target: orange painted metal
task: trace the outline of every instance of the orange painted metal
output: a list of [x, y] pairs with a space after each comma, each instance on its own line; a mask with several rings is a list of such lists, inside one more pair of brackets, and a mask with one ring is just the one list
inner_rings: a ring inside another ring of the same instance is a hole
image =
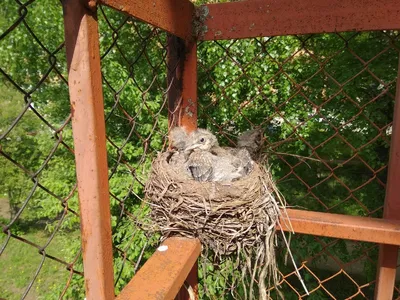
[[[293, 209], [287, 209], [288, 215], [292, 226], [295, 232], [298, 233], [322, 236], [368, 242], [387, 244], [400, 245], [400, 221], [354, 216], [326, 213], [320, 212], [297, 210]], [[283, 215], [280, 220], [280, 224], [285, 231], [290, 231], [287, 218]]]
[[184, 63], [185, 51], [185, 41], [176, 36], [168, 34], [167, 55], [167, 65], [168, 71], [167, 75], [168, 91], [168, 113], [169, 128], [179, 126], [180, 121], [182, 94], [182, 79]]
[[180, 118], [180, 125], [185, 127], [189, 131], [195, 130], [197, 127], [197, 112], [198, 108], [197, 99], [197, 44], [188, 40], [186, 43], [186, 52], [183, 71], [182, 102]]
[[[399, 59], [398, 76], [396, 90], [394, 113], [392, 129], [392, 135], [388, 171], [388, 175], [386, 189], [386, 194], [384, 208], [384, 218], [388, 220], [400, 220], [400, 61]], [[399, 248], [394, 246], [382, 245], [381, 244], [379, 254], [379, 263], [378, 267], [375, 294], [375, 299], [392, 299], [393, 295], [396, 273], [398, 253]]]
[[187, 40], [191, 38], [192, 34], [192, 18], [194, 14], [194, 5], [188, 0], [127, 0], [99, 0], [100, 3], [127, 14], [162, 29], [183, 39]]
[[177, 37], [170, 35], [168, 38], [168, 53], [167, 57], [168, 71], [168, 84], [169, 88], [168, 92], [169, 108], [169, 126], [184, 126], [189, 132], [197, 128], [197, 50], [196, 43], [189, 41], [185, 41]]
[[193, 266], [197, 260], [201, 250], [200, 240], [175, 237], [166, 240], [162, 245], [169, 247], [164, 251], [157, 250], [132, 279], [126, 286], [121, 293], [116, 299], [121, 300], [154, 300], [152, 299], [166, 300], [174, 299], [186, 279], [191, 271]]
[[71, 0], [64, 0], [63, 5], [65, 29], [65, 41], [68, 65], [68, 77], [72, 117], [73, 134], [81, 220], [81, 232], [86, 293], [86, 299], [100, 300], [114, 298], [111, 226], [106, 147], [104, 112], [100, 63], [98, 25], [95, 13], [87, 10], [81, 1]]
[[273, 0], [269, 1], [261, 0], [253, 0], [228, 3], [210, 4], [205, 6], [202, 10], [205, 15], [206, 32], [200, 35], [200, 39], [209, 40], [231, 39], [296, 34], [322, 33], [327, 32], [356, 31], [391, 29], [400, 29], [400, 12], [398, 0], [354, 0], [350, 1], [336, 0]]
[[197, 300], [198, 298], [198, 265], [196, 261], [185, 281], [186, 284], [192, 289], [194, 297], [194, 299], [190, 297], [190, 295], [186, 286], [182, 287], [181, 289], [175, 298], [175, 300]]

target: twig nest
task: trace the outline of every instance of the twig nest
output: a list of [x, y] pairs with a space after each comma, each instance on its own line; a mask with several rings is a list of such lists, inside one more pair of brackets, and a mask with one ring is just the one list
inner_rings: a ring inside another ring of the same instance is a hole
[[[273, 282], [277, 281], [274, 245], [276, 240], [275, 235], [275, 229], [279, 218], [280, 210], [276, 200], [277, 190], [270, 174], [265, 168], [255, 163], [252, 171], [247, 175], [233, 182], [198, 182], [192, 179], [182, 167], [177, 167], [169, 162], [173, 152], [165, 152], [158, 155], [153, 163], [151, 174], [146, 186], [146, 196], [152, 208], [151, 216], [157, 231], [161, 232], [163, 238], [175, 235], [199, 238], [204, 248], [213, 250], [215, 256], [220, 258], [233, 254], [234, 257], [243, 257], [243, 272], [250, 275], [252, 270], [256, 270], [260, 291], [259, 298], [263, 299], [265, 295], [265, 278], [272, 276]], [[251, 280], [250, 287], [254, 282], [254, 275]]]
[[219, 254], [230, 254], [240, 248], [251, 246], [261, 241], [264, 236], [275, 230], [276, 221], [279, 216], [279, 208], [275, 200], [274, 194], [276, 189], [269, 172], [255, 164], [251, 173], [244, 177], [232, 182], [197, 182], [187, 176], [181, 169], [169, 164], [169, 159], [173, 152], [165, 152], [160, 154], [153, 163], [151, 174], [146, 186], [146, 195], [152, 207], [152, 218], [165, 238], [174, 235], [199, 238], [201, 242]]

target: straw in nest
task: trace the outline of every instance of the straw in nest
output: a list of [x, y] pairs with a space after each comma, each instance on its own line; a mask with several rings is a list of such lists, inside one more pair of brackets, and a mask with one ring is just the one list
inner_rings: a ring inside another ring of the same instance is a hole
[[241, 281], [247, 280], [249, 291], [245, 288], [245, 297], [254, 298], [253, 285], [258, 281], [259, 299], [266, 299], [267, 295], [265, 283], [266, 279], [275, 286], [278, 281], [275, 253], [276, 237], [275, 232], [281, 211], [280, 207], [284, 205], [270, 174], [265, 168], [255, 164], [250, 174], [236, 181], [230, 182], [198, 182], [191, 179], [179, 169], [169, 164], [169, 159], [174, 152], [165, 152], [160, 154], [153, 163], [151, 174], [146, 186], [146, 196], [152, 208], [151, 216], [157, 231], [161, 232], [163, 239], [175, 235], [198, 238], [203, 246], [203, 252], [207, 254], [210, 249], [218, 261], [228, 257], [234, 258], [236, 268], [242, 270]]

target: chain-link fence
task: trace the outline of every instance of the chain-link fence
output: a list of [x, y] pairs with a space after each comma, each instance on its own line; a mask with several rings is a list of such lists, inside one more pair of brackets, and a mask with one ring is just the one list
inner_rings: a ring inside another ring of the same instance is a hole
[[[382, 32], [357, 32], [264, 38], [224, 41], [202, 42], [199, 46], [199, 127], [209, 127], [230, 145], [238, 134], [246, 129], [260, 127], [264, 130], [265, 148], [271, 170], [290, 207], [334, 213], [359, 216], [382, 217], [388, 161], [400, 42], [398, 31], [386, 31]], [[312, 296], [321, 299], [373, 298], [378, 254], [378, 245], [320, 237], [295, 235], [291, 245], [297, 262], [303, 262], [301, 270]], [[282, 287], [285, 295], [288, 299], [306, 296], [292, 267], [286, 267], [281, 263]]]
[[79, 212], [76, 185], [70, 110], [69, 106], [65, 52], [63, 42], [63, 23], [61, 5], [50, 5], [48, 11], [44, 14], [44, 8], [49, 1], [4, 1], [0, 6], [0, 44], [1, 52], [0, 63], [1, 77], [0, 82], [1, 96], [0, 107], [0, 185], [2, 234], [1, 238], [1, 255], [0, 296], [7, 299], [45, 299], [64, 295], [71, 290], [71, 282], [76, 281], [83, 283], [82, 277], [83, 273], [80, 258]]
[[[207, 127], [217, 134], [222, 145], [234, 145], [237, 135], [246, 129], [260, 127], [264, 130], [265, 148], [271, 170], [290, 207], [359, 216], [381, 217], [385, 192], [400, 39], [398, 31], [358, 32], [203, 42], [198, 42], [199, 127]], [[84, 289], [81, 253], [79, 210], [76, 182], [62, 11], [60, 3], [46, 0], [27, 1], [7, 0], [0, 6], [0, 90], [0, 208], [3, 233], [0, 238], [1, 250], [0, 298], [50, 299], [55, 298], [84, 299]], [[149, 209], [143, 200], [143, 191], [151, 162], [158, 152], [166, 149], [168, 128], [168, 72], [174, 72], [175, 66], [167, 63], [169, 40], [165, 32], [103, 6], [99, 6], [98, 14], [111, 205], [115, 287], [117, 294], [151, 254], [158, 243], [158, 236], [142, 229], [138, 220], [143, 220]], [[378, 249], [375, 244], [296, 234], [292, 240], [292, 250], [312, 299], [373, 299]], [[279, 258], [282, 292], [287, 299], [306, 297], [292, 266], [285, 263], [283, 251]], [[200, 283], [216, 283], [216, 291], [209, 291], [213, 297], [225, 297], [217, 268], [208, 277], [201, 279]], [[400, 290], [395, 289], [395, 297], [399, 297]]]
[[[1, 287], [0, 296], [9, 299], [46, 299], [64, 297], [68, 299], [84, 298], [83, 273], [81, 257], [79, 210], [77, 194], [66, 59], [65, 54], [62, 9], [60, 3], [47, 1], [31, 1], [25, 4], [18, 1], [9, 1], [1, 5], [1, 63], [1, 154], [1, 221], [3, 228], [1, 258], [4, 268], [0, 280]], [[135, 220], [146, 213], [142, 200], [144, 185], [150, 164], [157, 152], [165, 148], [168, 125], [166, 76], [167, 34], [157, 29], [104, 7], [98, 10], [107, 139], [107, 143], [114, 250], [115, 285], [118, 292], [129, 281], [134, 273], [152, 253], [151, 247], [157, 243], [157, 236], [148, 234], [135, 225]]]

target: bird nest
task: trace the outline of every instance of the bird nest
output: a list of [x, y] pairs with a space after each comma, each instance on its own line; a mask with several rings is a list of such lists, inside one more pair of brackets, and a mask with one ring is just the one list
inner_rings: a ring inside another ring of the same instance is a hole
[[[282, 202], [270, 172], [263, 167], [255, 163], [251, 173], [235, 181], [229, 182], [199, 182], [190, 178], [179, 168], [174, 167], [169, 161], [174, 152], [163, 152], [155, 159], [149, 179], [146, 185], [146, 196], [151, 206], [151, 216], [157, 231], [161, 232], [164, 239], [175, 235], [198, 238], [201, 242], [204, 251], [212, 250], [213, 256], [222, 259], [226, 257], [234, 257], [235, 267], [242, 270], [240, 282], [244, 281], [243, 277], [248, 279], [249, 293], [250, 298], [266, 299], [265, 279], [269, 278], [275, 286], [277, 282], [277, 272], [275, 256], [276, 237], [275, 233], [281, 210]], [[259, 296], [254, 296], [252, 287], [254, 282], [258, 282], [259, 290]]]

